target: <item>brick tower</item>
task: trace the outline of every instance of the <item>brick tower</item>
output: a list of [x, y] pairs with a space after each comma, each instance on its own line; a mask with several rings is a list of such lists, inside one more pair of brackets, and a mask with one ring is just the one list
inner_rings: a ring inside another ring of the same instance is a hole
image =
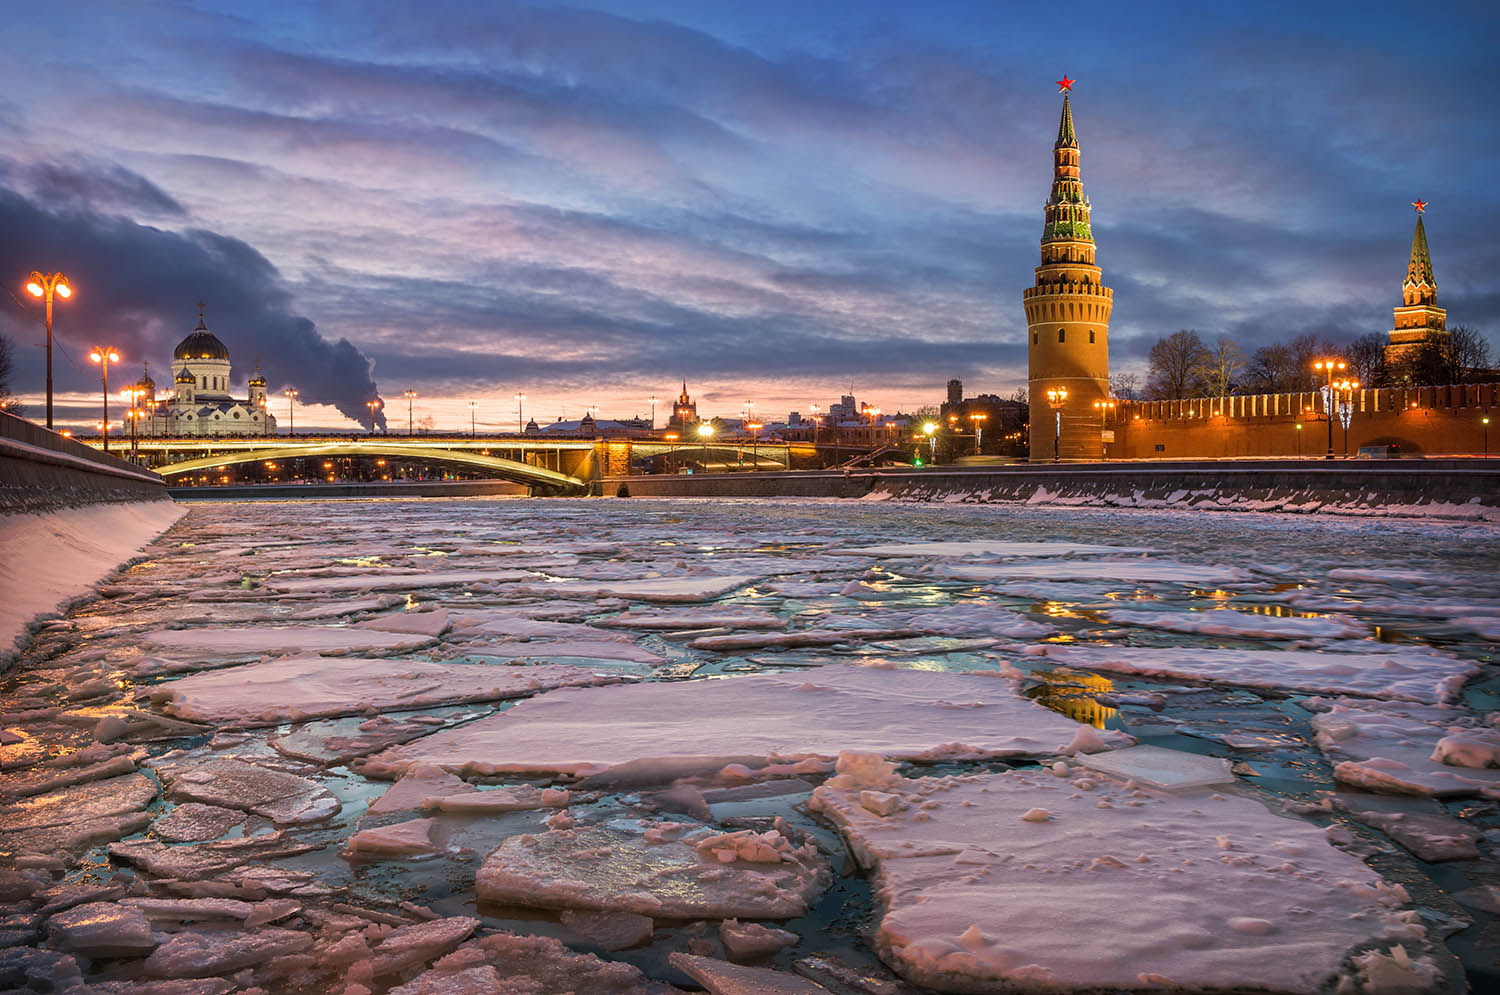
[[[1064, 460], [1098, 460], [1102, 458], [1102, 417], [1095, 403], [1109, 397], [1108, 326], [1112, 305], [1112, 290], [1102, 285], [1090, 224], [1090, 205], [1082, 190], [1077, 139], [1067, 92], [1072, 82], [1065, 77], [1059, 84], [1065, 94], [1057, 140], [1054, 147], [1054, 176], [1041, 239], [1041, 264], [1036, 270], [1036, 285], [1024, 291], [1023, 298], [1028, 324], [1028, 391], [1031, 416], [1031, 460], [1050, 461], [1054, 455], [1054, 435], [1057, 454]], [[1064, 388], [1067, 397], [1055, 414], [1046, 391]]]
[[1417, 220], [1413, 234], [1407, 274], [1403, 284], [1403, 305], [1394, 308], [1394, 327], [1389, 333], [1390, 340], [1384, 351], [1386, 363], [1393, 366], [1402, 364], [1427, 341], [1448, 342], [1451, 333], [1446, 329], [1446, 311], [1436, 305], [1435, 280], [1422, 216], [1426, 203], [1420, 200], [1412, 204], [1417, 210]]

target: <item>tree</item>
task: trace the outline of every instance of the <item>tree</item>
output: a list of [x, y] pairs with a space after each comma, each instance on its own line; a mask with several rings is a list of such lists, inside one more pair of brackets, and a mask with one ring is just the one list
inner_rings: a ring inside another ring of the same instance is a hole
[[1118, 373], [1110, 376], [1110, 391], [1113, 396], [1124, 399], [1133, 400], [1137, 398], [1138, 376], [1133, 373]]
[[1487, 340], [1477, 331], [1461, 325], [1451, 330], [1447, 340], [1429, 339], [1410, 352], [1391, 374], [1393, 383], [1405, 386], [1419, 386], [1460, 384], [1484, 380], [1492, 376], [1493, 354]]
[[1237, 344], [1227, 336], [1220, 335], [1212, 349], [1204, 348], [1193, 374], [1211, 396], [1225, 397], [1237, 386], [1240, 375], [1244, 368], [1243, 356]]
[[1344, 351], [1326, 338], [1320, 338], [1311, 334], [1305, 334], [1293, 339], [1288, 345], [1292, 366], [1289, 371], [1288, 386], [1283, 389], [1289, 392], [1307, 392], [1316, 390], [1327, 381], [1326, 375], [1315, 369], [1313, 364], [1320, 360], [1342, 357]]
[[1287, 345], [1276, 343], [1259, 348], [1251, 356], [1244, 377], [1247, 388], [1254, 393], [1269, 394], [1288, 392], [1295, 376], [1294, 359]]
[[1378, 387], [1384, 385], [1386, 374], [1384, 352], [1388, 336], [1377, 332], [1372, 332], [1355, 339], [1346, 349], [1344, 354], [1348, 363], [1351, 377], [1366, 387]]
[[24, 416], [24, 408], [12, 392], [12, 380], [15, 370], [15, 356], [13, 344], [6, 336], [0, 335], [0, 408], [14, 415]]
[[1148, 355], [1149, 371], [1145, 396], [1155, 399], [1168, 399], [1195, 396], [1199, 391], [1200, 384], [1197, 371], [1208, 351], [1197, 331], [1184, 329], [1160, 339], [1152, 346]]
[[925, 405], [916, 409], [911, 418], [914, 429], [919, 431], [922, 425], [928, 422], [941, 423], [941, 415], [939, 407], [934, 405]]

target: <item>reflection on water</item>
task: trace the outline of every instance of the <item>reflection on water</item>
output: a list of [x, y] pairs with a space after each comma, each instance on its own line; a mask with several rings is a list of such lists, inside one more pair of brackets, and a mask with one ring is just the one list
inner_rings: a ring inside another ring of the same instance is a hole
[[1032, 680], [1039, 682], [1038, 686], [1027, 688], [1025, 694], [1042, 705], [1080, 722], [1104, 729], [1118, 716], [1118, 709], [1101, 704], [1097, 699], [1098, 695], [1114, 690], [1114, 681], [1096, 674], [1060, 668], [1052, 671], [1033, 670], [1030, 675]]

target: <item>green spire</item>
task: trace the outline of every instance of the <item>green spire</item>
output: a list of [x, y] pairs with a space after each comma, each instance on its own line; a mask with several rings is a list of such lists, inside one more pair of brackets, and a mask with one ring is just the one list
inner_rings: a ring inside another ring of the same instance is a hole
[[1077, 147], [1077, 142], [1069, 100], [1066, 94], [1061, 114], [1058, 138], [1054, 148]]
[[1413, 287], [1419, 287], [1423, 284], [1435, 291], [1435, 281], [1423, 221], [1419, 213], [1413, 235], [1406, 284]]

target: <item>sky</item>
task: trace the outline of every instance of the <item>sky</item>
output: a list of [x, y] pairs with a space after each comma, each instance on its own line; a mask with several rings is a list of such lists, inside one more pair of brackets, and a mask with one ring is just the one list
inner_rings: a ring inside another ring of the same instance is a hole
[[940, 402], [948, 378], [963, 379], [967, 393], [1011, 393], [1026, 382], [1023, 289], [1033, 282], [1061, 98], [1053, 81], [1068, 75], [1100, 266], [1115, 294], [1110, 336], [1113, 369], [1142, 371], [1150, 344], [1181, 327], [1235, 338], [1246, 351], [1309, 332], [1340, 340], [1391, 328], [1420, 196], [1447, 320], [1500, 338], [1500, 121], [1493, 65], [1500, 15], [1486, 3], [1079, 3], [616, 0], [574, 3], [132, 1], [59, 1], [9, 26], [0, 50], [0, 328], [21, 356], [16, 388], [38, 414], [42, 383], [42, 310], [21, 291], [30, 270], [65, 271], [78, 293], [56, 309], [56, 394], [61, 425], [97, 422], [99, 379], [88, 349], [113, 344], [132, 379], [146, 361], [164, 386], [172, 347], [196, 325], [199, 310], [231, 351], [238, 394], [258, 361], [277, 399], [288, 385], [301, 391], [296, 426], [351, 429], [377, 394], [401, 431], [412, 389], [416, 420], [467, 430], [472, 399], [481, 427], [515, 428], [518, 391], [526, 418], [645, 416], [655, 395], [659, 423], [685, 380], [702, 414], [736, 415], [748, 400], [770, 419], [853, 393], [887, 411]]

